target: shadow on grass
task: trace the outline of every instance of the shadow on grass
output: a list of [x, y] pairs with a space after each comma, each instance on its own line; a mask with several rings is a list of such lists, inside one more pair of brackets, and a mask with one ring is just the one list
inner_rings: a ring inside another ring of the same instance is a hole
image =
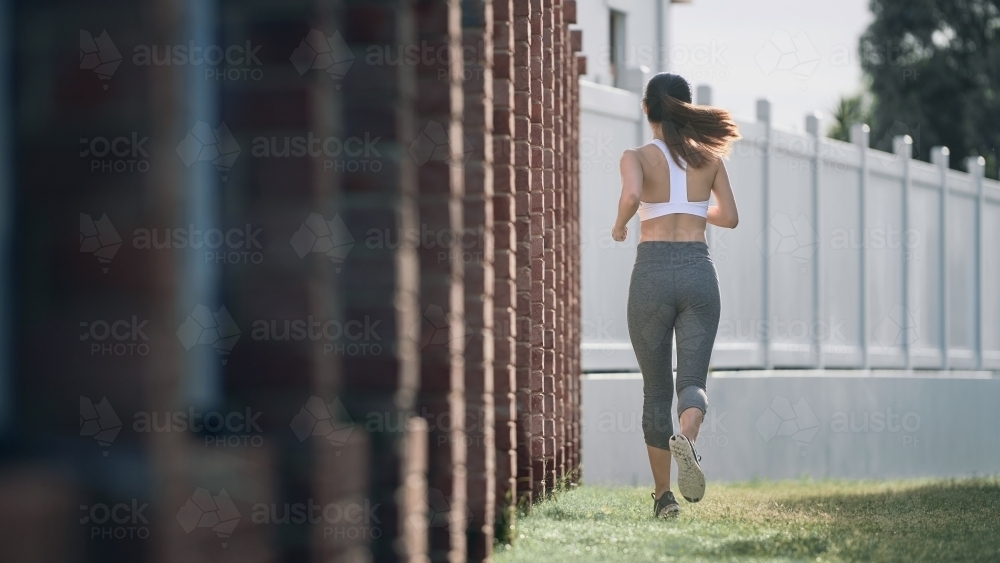
[[772, 532], [725, 542], [704, 553], [708, 555], [813, 558], [821, 555], [851, 561], [953, 561], [957, 562], [1000, 561], [1000, 482], [996, 479], [969, 480], [937, 482], [909, 488], [862, 493], [838, 493], [772, 501], [781, 509], [813, 515], [824, 524], [818, 527], [803, 526], [799, 532]]

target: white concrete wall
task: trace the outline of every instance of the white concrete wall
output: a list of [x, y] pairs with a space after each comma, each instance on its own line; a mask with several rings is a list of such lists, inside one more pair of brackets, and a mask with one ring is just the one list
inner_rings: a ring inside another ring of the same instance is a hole
[[[880, 479], [915, 477], [951, 477], [1000, 473], [1000, 378], [990, 378], [990, 372], [926, 372], [929, 377], [914, 378], [912, 372], [825, 371], [821, 372], [716, 372], [708, 381], [709, 410], [696, 446], [709, 481], [742, 481], [756, 478], [791, 479], [806, 475], [816, 478]], [[642, 381], [638, 374], [593, 374], [582, 381], [582, 437], [583, 479], [586, 484], [652, 485], [641, 427]]]

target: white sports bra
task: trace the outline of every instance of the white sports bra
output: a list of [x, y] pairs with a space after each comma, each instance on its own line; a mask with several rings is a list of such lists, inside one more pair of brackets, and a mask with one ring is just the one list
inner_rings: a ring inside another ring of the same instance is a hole
[[640, 201], [638, 214], [641, 221], [672, 214], [680, 213], [694, 215], [701, 217], [707, 217], [709, 201], [695, 202], [689, 202], [687, 198], [687, 183], [686, 170], [676, 164], [664, 142], [659, 139], [654, 139], [653, 143], [660, 148], [666, 158], [669, 170], [670, 198], [668, 202], [649, 203]]

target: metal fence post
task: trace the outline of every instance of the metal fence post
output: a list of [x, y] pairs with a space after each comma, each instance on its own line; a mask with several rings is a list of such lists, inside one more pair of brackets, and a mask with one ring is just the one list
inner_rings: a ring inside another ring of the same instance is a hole
[[985, 166], [985, 159], [981, 156], [966, 158], [966, 167], [975, 184], [976, 196], [976, 210], [975, 227], [976, 231], [975, 266], [975, 348], [977, 369], [984, 370], [983, 348], [984, 319], [982, 313], [984, 280], [983, 276], [982, 259], [984, 244], [983, 230], [984, 224], [985, 195], [983, 182]]
[[[912, 155], [912, 138], [908, 135], [893, 137], [893, 148], [897, 159], [902, 156], [903, 183], [902, 200], [902, 220], [901, 233], [904, 240], [909, 227], [910, 211], [909, 207], [911, 184], [910, 162]], [[911, 335], [910, 318], [909, 280], [910, 272], [909, 261], [905, 244], [901, 244], [902, 258], [902, 324], [901, 329], [904, 352], [904, 369], [910, 369], [912, 365], [910, 339]]]
[[866, 196], [868, 181], [868, 161], [867, 156], [869, 144], [870, 128], [865, 124], [853, 124], [850, 130], [850, 141], [859, 147], [860, 158], [859, 169], [859, 234], [861, 241], [859, 252], [859, 328], [862, 352], [862, 367], [870, 370], [867, 303], [868, 282], [867, 267], [867, 251], [866, 220], [867, 201]]
[[821, 168], [822, 164], [820, 134], [821, 114], [817, 111], [806, 116], [806, 131], [811, 136], [812, 164], [811, 168], [813, 229], [816, 235], [816, 245], [813, 257], [813, 338], [816, 352], [815, 361], [815, 366], [818, 370], [823, 368], [822, 333], [820, 329], [822, 309], [822, 268], [821, 264], [822, 260], [820, 194]]
[[942, 322], [942, 331], [941, 340], [942, 356], [941, 369], [945, 370], [949, 369], [949, 354], [950, 346], [949, 323], [950, 311], [948, 273], [948, 239], [947, 235], [948, 225], [948, 201], [949, 197], [946, 173], [948, 169], [950, 152], [948, 148], [943, 146], [936, 146], [931, 148], [931, 162], [938, 167], [941, 190], [941, 203], [939, 210], [940, 234], [939, 238], [941, 267], [940, 272], [940, 307]]
[[768, 252], [770, 248], [769, 233], [770, 208], [771, 158], [772, 126], [772, 105], [770, 100], [764, 98], [757, 101], [756, 110], [757, 120], [765, 126], [765, 135], [763, 141], [762, 185], [762, 213], [763, 217], [762, 244], [763, 249], [762, 256], [762, 297], [761, 310], [765, 329], [761, 337], [764, 367], [769, 370], [773, 368], [772, 357], [770, 353], [770, 345], [771, 337], [769, 292], [770, 288], [770, 278], [769, 271], [770, 263]]

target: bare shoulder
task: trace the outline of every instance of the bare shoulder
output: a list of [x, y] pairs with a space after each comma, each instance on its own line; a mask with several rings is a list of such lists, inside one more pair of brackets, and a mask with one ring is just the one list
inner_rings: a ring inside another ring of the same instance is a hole
[[652, 143], [641, 146], [624, 150], [623, 157], [627, 154], [645, 168], [656, 163], [656, 157], [661, 154], [659, 148]]
[[634, 166], [637, 164], [641, 166], [643, 159], [638, 149], [634, 148], [628, 148], [623, 151], [621, 157], [620, 162], [622, 166]]

